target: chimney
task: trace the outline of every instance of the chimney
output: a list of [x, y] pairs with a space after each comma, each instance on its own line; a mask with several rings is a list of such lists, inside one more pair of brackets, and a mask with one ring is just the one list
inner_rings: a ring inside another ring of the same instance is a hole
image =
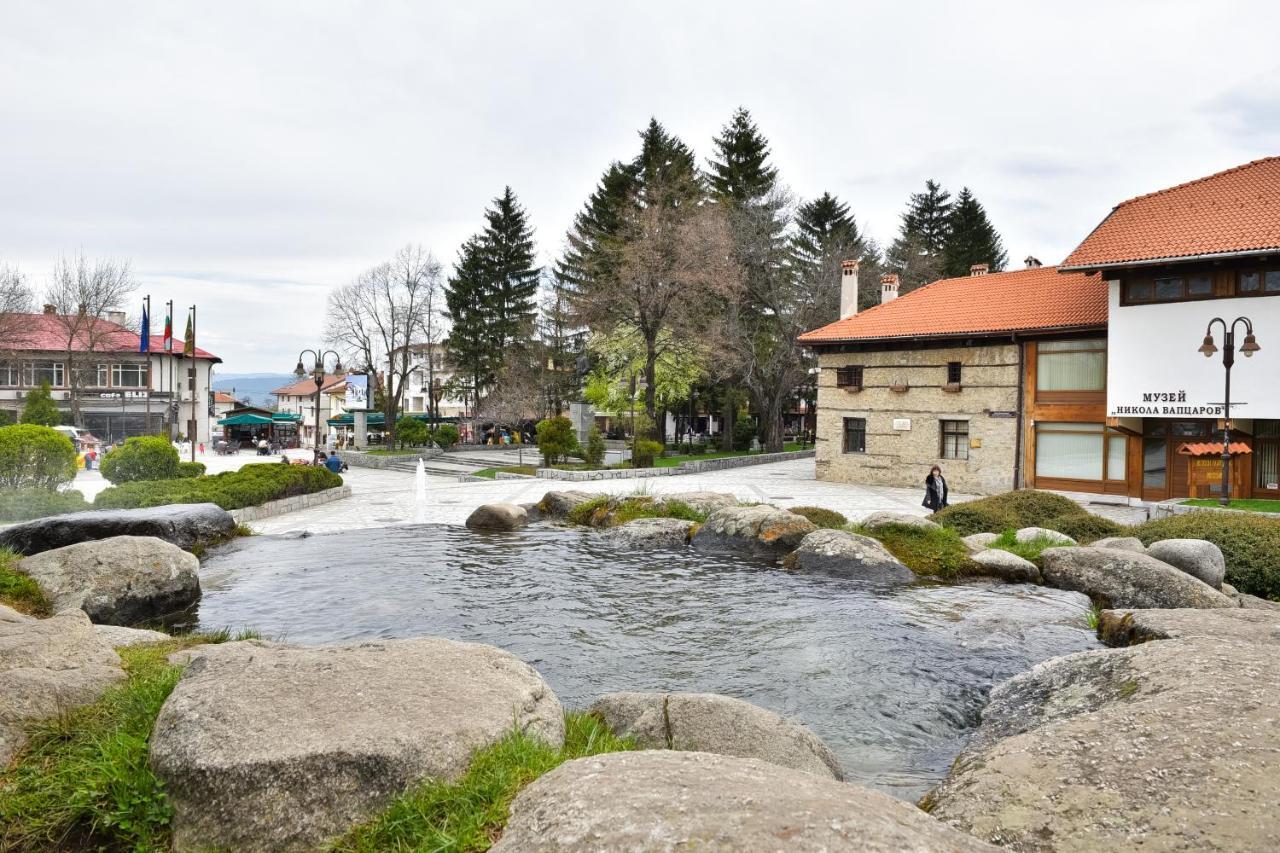
[[44, 315], [56, 315], [57, 311], [56, 307], [52, 304], [45, 304], [43, 307], [43, 311]]
[[971, 264], [970, 271], [970, 276], [979, 276], [988, 274], [989, 270], [989, 266], [987, 263]]
[[1034, 256], [1028, 255], [1024, 261], [1025, 267], [1028, 269], [1038, 268], [1042, 267], [1041, 261]]
[[889, 273], [881, 276], [881, 305], [897, 298], [899, 289], [899, 277], [897, 274]]
[[855, 259], [845, 259], [841, 263], [842, 270], [840, 296], [840, 309], [839, 318], [844, 319], [856, 315], [858, 308], [858, 281], [859, 261]]
[[126, 322], [126, 313], [122, 311], [107, 311], [107, 320], [112, 323], [123, 326]]

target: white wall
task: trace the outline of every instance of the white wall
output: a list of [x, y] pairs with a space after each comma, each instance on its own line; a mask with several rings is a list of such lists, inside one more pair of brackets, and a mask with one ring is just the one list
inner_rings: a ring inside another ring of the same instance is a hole
[[1236, 362], [1231, 372], [1233, 418], [1280, 419], [1280, 297], [1233, 298], [1122, 307], [1119, 303], [1119, 281], [1110, 281], [1109, 288], [1107, 404], [1109, 416], [1187, 418], [1220, 417], [1224, 391], [1221, 326], [1215, 323], [1213, 333], [1219, 352], [1208, 358], [1198, 352], [1208, 321], [1217, 316], [1229, 321], [1241, 316], [1251, 318], [1261, 351], [1247, 359], [1237, 352], [1243, 341], [1243, 327], [1238, 325]]

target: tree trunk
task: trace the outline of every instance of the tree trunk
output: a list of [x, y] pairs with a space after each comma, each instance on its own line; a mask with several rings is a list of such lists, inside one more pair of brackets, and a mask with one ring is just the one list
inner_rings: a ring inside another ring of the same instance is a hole
[[764, 440], [764, 451], [771, 453], [782, 452], [784, 447], [783, 438], [783, 429], [782, 408], [784, 396], [773, 392], [764, 402], [765, 404], [762, 408]]
[[734, 440], [733, 436], [737, 413], [732, 393], [726, 387], [722, 401], [722, 408], [721, 451], [730, 452], [734, 449], [733, 444]]
[[647, 348], [646, 356], [645, 375], [647, 386], [645, 390], [645, 411], [653, 425], [657, 438], [661, 440], [664, 426], [658, 423], [656, 407], [656, 368], [657, 354], [655, 345], [651, 344]]

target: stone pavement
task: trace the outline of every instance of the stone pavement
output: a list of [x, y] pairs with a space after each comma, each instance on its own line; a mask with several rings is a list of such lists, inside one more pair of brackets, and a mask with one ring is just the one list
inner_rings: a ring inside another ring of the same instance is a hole
[[547, 491], [573, 489], [595, 493], [623, 495], [638, 493], [657, 494], [705, 490], [732, 493], [742, 501], [765, 502], [784, 507], [813, 505], [836, 510], [856, 521], [875, 511], [890, 510], [926, 515], [928, 511], [921, 506], [924, 490], [821, 482], [815, 479], [813, 458], [682, 476], [628, 480], [569, 482], [549, 480], [503, 480], [490, 483], [460, 483], [445, 478], [427, 477], [427, 498], [420, 512], [414, 501], [414, 475], [396, 471], [351, 468], [343, 478], [353, 491], [352, 497], [298, 512], [250, 523], [256, 531], [268, 534], [299, 530], [319, 532], [420, 522], [461, 525], [473, 509], [482, 504], [499, 501], [522, 503], [538, 501]]

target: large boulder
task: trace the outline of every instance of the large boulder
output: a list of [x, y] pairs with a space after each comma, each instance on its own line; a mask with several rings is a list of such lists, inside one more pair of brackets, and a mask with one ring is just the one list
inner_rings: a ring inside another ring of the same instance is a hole
[[868, 529], [874, 529], [881, 526], [890, 525], [905, 525], [932, 529], [942, 527], [931, 519], [926, 517], [905, 512], [887, 511], [878, 511], [870, 514], [861, 520], [860, 525]]
[[995, 687], [968, 748], [955, 762], [946, 780], [923, 801], [933, 815], [977, 836], [1018, 851], [1199, 850], [1280, 850], [1280, 729], [1275, 720], [1280, 701], [1280, 657], [1274, 647], [1217, 639], [1150, 642], [1124, 649], [1091, 651], [1053, 659]]
[[1261, 609], [1184, 609], [1103, 610], [1099, 618], [1098, 635], [1103, 642], [1112, 646], [1126, 646], [1154, 640], [1201, 638], [1239, 640], [1268, 645], [1280, 645], [1280, 612]]
[[1067, 546], [1076, 544], [1076, 540], [1069, 536], [1058, 531], [1042, 527], [1031, 526], [1018, 529], [1015, 533], [1015, 540], [1020, 543], [1049, 542], [1058, 545]]
[[757, 760], [697, 752], [643, 751], [604, 754], [570, 761], [534, 781], [515, 798], [503, 835], [492, 848], [493, 853], [595, 853], [599, 851], [762, 851], [896, 853], [968, 853], [996, 849], [935, 821], [915, 807], [875, 791]]
[[7, 547], [21, 554], [30, 555], [83, 542], [122, 536], [156, 537], [187, 550], [219, 543], [234, 535], [238, 526], [230, 514], [213, 503], [179, 504], [139, 509], [89, 511], [43, 518], [12, 526], [0, 532], [0, 547]]
[[1185, 573], [1147, 555], [1112, 548], [1062, 547], [1045, 549], [1041, 554], [1045, 584], [1055, 587], [1084, 593], [1104, 607], [1119, 608], [1226, 608], [1239, 606], [1234, 600]]
[[480, 505], [469, 515], [465, 522], [466, 528], [485, 531], [511, 531], [521, 528], [527, 523], [528, 515], [524, 508], [516, 504], [504, 502], [498, 502]]
[[1146, 547], [1141, 540], [1135, 537], [1116, 536], [1098, 539], [1091, 543], [1091, 547], [1108, 548], [1130, 551], [1137, 553], [1146, 553]]
[[683, 548], [687, 545], [694, 522], [672, 518], [641, 518], [605, 529], [602, 535], [605, 540], [624, 548], [661, 549]]
[[716, 510], [739, 505], [738, 499], [732, 494], [708, 491], [686, 491], [660, 495], [657, 499], [663, 502], [677, 502], [684, 503], [698, 512], [710, 514]]
[[106, 624], [95, 625], [95, 630], [101, 640], [108, 646], [116, 649], [141, 645], [146, 645], [172, 640], [171, 635], [158, 631], [146, 629], [139, 629]]
[[819, 529], [805, 536], [797, 549], [785, 558], [784, 565], [790, 569], [805, 572], [818, 572], [873, 582], [911, 582], [916, 576], [880, 543], [872, 538], [834, 529]]
[[15, 614], [0, 619], [0, 770], [25, 741], [24, 726], [30, 721], [57, 716], [75, 707], [94, 701], [111, 685], [126, 678], [118, 655], [100, 639], [88, 617], [81, 611], [70, 610], [42, 620]]
[[592, 705], [590, 710], [601, 717], [617, 735], [634, 737], [640, 746], [647, 749], [668, 749], [705, 752], [757, 759], [835, 779], [843, 779], [843, 771], [831, 750], [805, 726], [748, 702], [717, 694], [643, 692], [622, 692], [604, 695]]
[[83, 609], [95, 623], [125, 625], [163, 618], [189, 609], [200, 598], [199, 561], [195, 556], [164, 540], [152, 537], [117, 536], [107, 539], [80, 543], [42, 552], [21, 560], [19, 568], [34, 579], [56, 610]]
[[1217, 545], [1204, 539], [1169, 539], [1153, 542], [1146, 550], [1147, 555], [1170, 565], [1200, 580], [1211, 587], [1218, 589], [1222, 586], [1226, 570], [1224, 556]]
[[537, 672], [511, 655], [494, 647], [430, 638], [327, 647], [297, 648], [244, 644], [234, 653], [196, 655], [158, 715], [151, 738], [150, 763], [173, 805], [173, 841], [175, 850], [312, 851], [385, 807], [390, 800], [411, 785], [429, 779], [452, 780], [464, 773], [475, 750], [491, 745], [516, 728], [557, 747], [563, 743], [563, 709]]
[[988, 532], [979, 532], [961, 538], [970, 553], [976, 553], [988, 549], [992, 543], [1000, 538], [999, 534]]
[[553, 491], [546, 492], [537, 506], [543, 515], [552, 518], [563, 518], [579, 505], [593, 499], [597, 496], [587, 492], [577, 490]]
[[714, 511], [693, 536], [691, 543], [695, 548], [708, 551], [726, 551], [775, 558], [783, 556], [796, 548], [806, 535], [818, 529], [816, 525], [801, 516], [767, 505], [728, 507]]
[[1035, 564], [1011, 552], [992, 548], [971, 555], [972, 561], [981, 567], [981, 574], [998, 578], [1010, 583], [1042, 583], [1041, 572]]

